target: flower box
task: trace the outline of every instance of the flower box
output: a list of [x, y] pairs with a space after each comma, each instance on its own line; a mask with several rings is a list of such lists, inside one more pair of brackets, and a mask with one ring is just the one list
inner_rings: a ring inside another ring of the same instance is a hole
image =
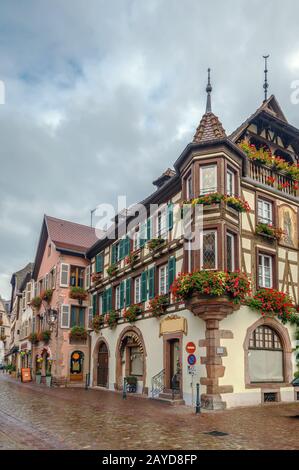
[[81, 342], [85, 343], [87, 339], [87, 332], [84, 327], [77, 326], [73, 326], [69, 334], [70, 342], [72, 343], [76, 343], [78, 342], [83, 343]]
[[158, 295], [149, 301], [150, 310], [151, 310], [153, 316], [157, 318], [164, 314], [166, 310], [169, 305], [169, 295], [165, 294], [167, 295]]
[[135, 304], [125, 309], [124, 314], [125, 315], [123, 315], [126, 320], [131, 323], [135, 322], [137, 319], [138, 315], [142, 314], [142, 308], [140, 304]]
[[147, 242], [147, 246], [149, 250], [153, 253], [154, 253], [159, 250], [166, 245], [166, 240], [162, 238], [154, 238]]
[[78, 300], [81, 305], [83, 301], [87, 299], [87, 293], [84, 288], [78, 287], [71, 287], [69, 296], [73, 299]]

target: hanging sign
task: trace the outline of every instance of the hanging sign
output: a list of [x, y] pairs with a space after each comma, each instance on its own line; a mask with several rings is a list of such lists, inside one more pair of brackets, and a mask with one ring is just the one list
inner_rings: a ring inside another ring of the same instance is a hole
[[196, 364], [196, 356], [193, 354], [189, 354], [187, 358], [188, 364], [192, 366]]

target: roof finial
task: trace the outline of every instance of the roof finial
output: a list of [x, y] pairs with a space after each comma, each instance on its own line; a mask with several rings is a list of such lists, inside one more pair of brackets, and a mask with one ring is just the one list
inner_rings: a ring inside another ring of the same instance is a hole
[[206, 88], [207, 96], [206, 113], [210, 113], [212, 112], [211, 101], [211, 96], [212, 88], [210, 80], [210, 73], [211, 69], [209, 67], [208, 69], [208, 83]]
[[268, 63], [267, 61], [270, 56], [271, 55], [266, 55], [262, 57], [265, 59], [265, 71], [264, 69], [265, 78], [263, 87], [264, 89], [264, 102], [267, 101], [267, 97], [268, 89], [269, 86], [267, 76], [268, 72], [268, 68], [267, 67]]

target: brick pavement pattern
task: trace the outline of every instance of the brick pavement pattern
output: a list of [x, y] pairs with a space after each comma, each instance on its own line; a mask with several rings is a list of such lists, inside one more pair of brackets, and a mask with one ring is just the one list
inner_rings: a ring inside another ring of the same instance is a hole
[[[173, 407], [152, 400], [130, 396], [125, 401], [120, 394], [103, 390], [65, 389], [48, 388], [34, 384], [23, 384], [5, 375], [0, 374], [0, 449], [99, 449], [108, 450], [141, 449], [148, 450], [201, 449], [205, 450], [214, 449], [299, 449], [299, 403], [283, 404], [269, 404], [257, 407], [252, 407], [195, 415], [194, 410], [189, 407]], [[212, 436], [205, 433], [216, 430], [229, 434], [221, 437]]]

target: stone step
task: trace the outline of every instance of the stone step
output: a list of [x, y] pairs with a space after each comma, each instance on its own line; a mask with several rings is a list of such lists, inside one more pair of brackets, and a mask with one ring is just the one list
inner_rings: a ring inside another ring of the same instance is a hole
[[179, 398], [173, 400], [168, 398], [164, 398], [160, 396], [156, 398], [152, 398], [153, 400], [157, 400], [158, 401], [166, 404], [167, 405], [174, 406], [178, 406], [185, 405], [185, 401], [183, 399]]
[[172, 392], [164, 391], [163, 393], [162, 391], [159, 395], [160, 398], [171, 399], [172, 401], [173, 397], [175, 399], [181, 399], [181, 395], [178, 393], [174, 393], [174, 395], [173, 396]]

